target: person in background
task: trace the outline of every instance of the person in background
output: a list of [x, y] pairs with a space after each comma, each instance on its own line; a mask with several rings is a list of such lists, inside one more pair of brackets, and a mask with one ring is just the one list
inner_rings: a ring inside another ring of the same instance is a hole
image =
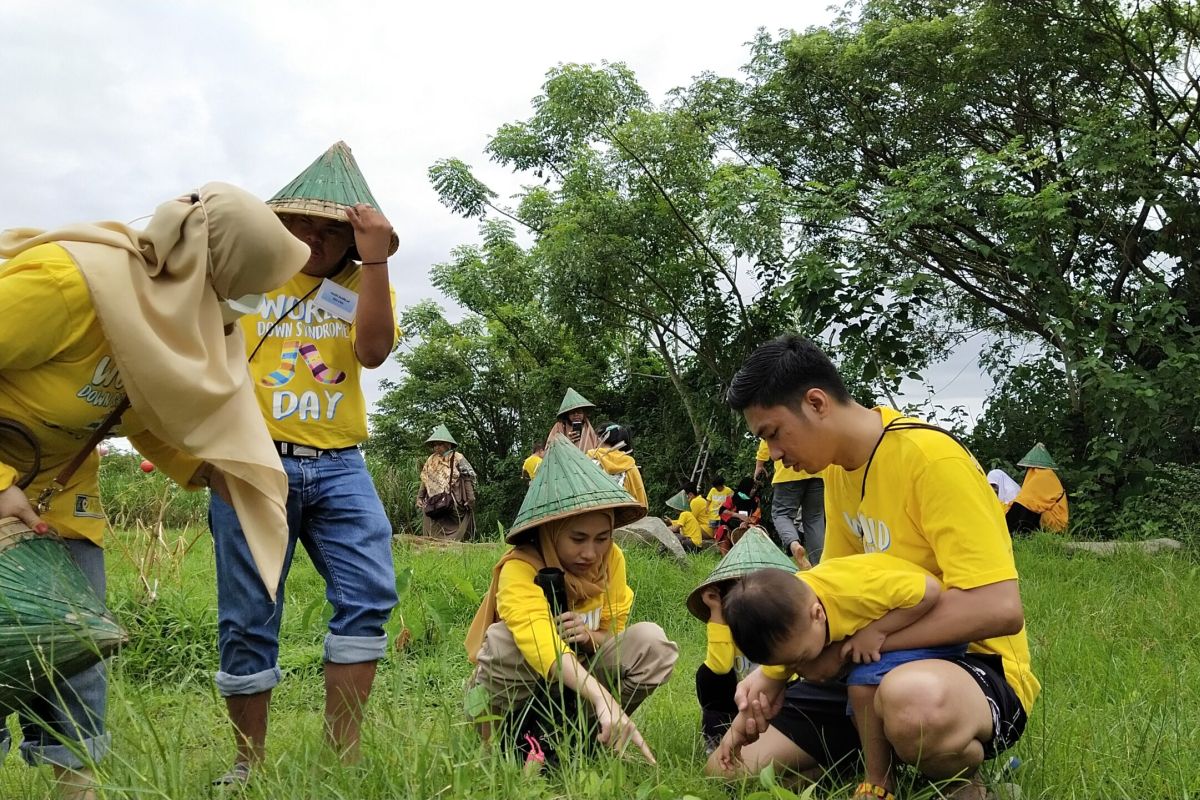
[[757, 486], [753, 478], [747, 477], [740, 481], [737, 488], [726, 498], [719, 512], [720, 523], [713, 534], [722, 553], [729, 553], [732, 545], [731, 534], [736, 530], [757, 524], [761, 517], [761, 505]]
[[1020, 491], [1020, 486], [1004, 471], [997, 468], [988, 472], [987, 477], [988, 483], [996, 493], [999, 501], [1007, 510]]
[[598, 447], [600, 442], [590, 420], [590, 412], [596, 411], [596, 406], [572, 388], [568, 388], [560, 404], [556, 421], [548, 433], [546, 441], [549, 442], [555, 434], [564, 435], [579, 449], [585, 453]]
[[[824, 544], [825, 530], [824, 486], [822, 477], [787, 467], [777, 458], [773, 465], [771, 507], [771, 521], [784, 548], [798, 564], [806, 561], [812, 564], [819, 563]], [[759, 439], [754, 477], [757, 481], [765, 475], [767, 465], [771, 460], [770, 450], [765, 440]]]
[[1028, 532], [1039, 528], [1061, 533], [1066, 531], [1069, 521], [1069, 512], [1067, 494], [1057, 474], [1058, 466], [1040, 441], [1017, 464], [1028, 469], [1020, 490], [1006, 513], [1006, 520], [1010, 533]]
[[527, 484], [531, 482], [537, 471], [543, 459], [545, 450], [545, 445], [544, 441], [540, 440], [533, 444], [531, 455], [526, 458], [522, 465], [522, 475]]
[[720, 523], [720, 512], [725, 501], [732, 491], [727, 485], [723, 475], [717, 474], [713, 479], [706, 497], [707, 502], [709, 527], [713, 532]]
[[233, 766], [214, 783], [234, 788], [248, 782], [253, 768], [264, 760], [271, 695], [282, 676], [278, 663], [279, 628], [283, 613], [284, 587], [297, 543], [302, 545], [322, 579], [334, 610], [324, 642], [325, 737], [338, 757], [350, 763], [358, 759], [361, 722], [380, 658], [388, 651], [383, 627], [397, 601], [391, 526], [358, 446], [367, 439], [367, 417], [361, 370], [380, 366], [389, 356], [398, 337], [387, 260], [399, 247], [399, 239], [372, 195], [347, 145], [338, 141], [268, 202], [286, 228], [310, 249], [310, 258], [298, 275], [261, 299], [256, 312], [240, 319], [251, 377], [261, 411], [288, 479], [286, 558], [278, 589], [280, 602], [258, 585], [243, 524], [219, 494], [210, 499], [209, 520], [215, 550], [220, 664], [214, 683], [225, 700], [237, 747]]
[[633, 454], [633, 441], [630, 429], [617, 423], [606, 423], [601, 426], [598, 436], [600, 444], [596, 448], [586, 451], [587, 456], [593, 460], [636, 500], [648, 509], [648, 501], [642, 477]]
[[432, 452], [421, 468], [421, 483], [416, 501], [417, 507], [422, 513], [422, 536], [454, 541], [461, 541], [473, 534], [475, 527], [474, 513], [476, 473], [469, 461], [458, 450], [459, 445], [445, 425], [437, 425], [425, 443]]
[[703, 533], [706, 521], [702, 522], [688, 508], [688, 499], [685, 491], [681, 490], [667, 501], [666, 506], [680, 513], [677, 518], [664, 517], [664, 521], [678, 538], [685, 552], [693, 553], [701, 550], [703, 542]]
[[[71, 226], [48, 232], [21, 228], [0, 233], [0, 330], [0, 416], [27, 430], [32, 441], [21, 446], [0, 440], [0, 517], [15, 517], [37, 534], [57, 532], [96, 596], [105, 599], [105, 519], [99, 496], [99, 452], [91, 450], [58, 493], [46, 492], [99, 427], [121, 420], [114, 429], [187, 490], [213, 489], [248, 526], [247, 585], [274, 599], [287, 539], [286, 479], [250, 387], [233, 303], [284, 285], [309, 259], [309, 251], [260, 200], [229, 184], [212, 183], [159, 205], [143, 231], [114, 222]], [[94, 766], [107, 758], [111, 740], [106, 728], [107, 674], [103, 661], [76, 674], [55, 679], [43, 696], [33, 698], [21, 714], [21, 754], [29, 765], [50, 764], [59, 798], [89, 800], [96, 796]], [[30, 452], [17, 452], [27, 445], [41, 450], [40, 470], [28, 465], [28, 485], [21, 475]], [[0, 712], [0, 754], [7, 751], [10, 739], [4, 712]]]

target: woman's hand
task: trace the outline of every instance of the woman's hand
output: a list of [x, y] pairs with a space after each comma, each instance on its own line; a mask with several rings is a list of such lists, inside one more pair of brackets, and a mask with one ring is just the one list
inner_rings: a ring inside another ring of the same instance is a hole
[[32, 530], [39, 534], [49, 534], [51, 530], [50, 526], [41, 520], [31, 505], [23, 490], [14, 484], [8, 488], [0, 492], [0, 517], [16, 517]]
[[611, 696], [594, 703], [596, 717], [599, 727], [597, 739], [618, 753], [622, 753], [627, 745], [632, 744], [638, 748], [650, 764], [657, 764], [656, 759], [635, 724]]
[[593, 632], [588, 625], [586, 617], [574, 612], [565, 612], [558, 616], [558, 626], [559, 634], [566, 643], [573, 644], [581, 644], [594, 645], [594, 639]]

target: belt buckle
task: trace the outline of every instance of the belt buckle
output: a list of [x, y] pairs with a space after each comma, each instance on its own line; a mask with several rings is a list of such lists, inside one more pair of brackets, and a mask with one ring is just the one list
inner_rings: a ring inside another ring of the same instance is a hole
[[304, 457], [315, 458], [320, 456], [320, 450], [312, 447], [300, 445], [292, 445], [292, 455], [299, 457]]

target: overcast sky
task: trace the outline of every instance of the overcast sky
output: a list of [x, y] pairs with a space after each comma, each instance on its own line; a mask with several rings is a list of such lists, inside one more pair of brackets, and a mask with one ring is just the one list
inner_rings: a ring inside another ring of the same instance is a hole
[[[129, 221], [151, 212], [157, 203], [212, 179], [230, 181], [268, 198], [339, 138], [350, 145], [376, 197], [400, 234], [401, 246], [390, 268], [400, 307], [430, 296], [447, 303], [428, 283], [428, 267], [446, 259], [453, 246], [476, 240], [476, 223], [461, 220], [439, 204], [425, 170], [439, 157], [460, 156], [497, 189], [514, 191], [518, 183], [486, 161], [482, 149], [498, 125], [526, 117], [548, 69], [563, 62], [625, 61], [655, 100], [705, 70], [732, 76], [746, 60], [745, 44], [758, 30], [800, 29], [829, 20], [826, 0], [707, 2], [434, 2], [427, 5], [361, 1], [353, 3], [206, 0], [202, 2], [8, 0], [0, 5], [0, 93], [7, 107], [0, 140], [0, 228], [110, 219]], [[972, 355], [963, 354], [929, 373], [946, 406], [964, 402], [977, 414], [985, 385]], [[378, 398], [377, 381], [399, 371], [391, 364], [365, 374], [369, 403]]]

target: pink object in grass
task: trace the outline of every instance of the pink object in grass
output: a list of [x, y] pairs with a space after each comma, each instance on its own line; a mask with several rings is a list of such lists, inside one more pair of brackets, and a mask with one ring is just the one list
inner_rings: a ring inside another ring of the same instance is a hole
[[153, 471], [155, 467], [153, 463], [148, 460], [143, 460], [140, 464], [140, 468], [144, 473], [148, 473]]

